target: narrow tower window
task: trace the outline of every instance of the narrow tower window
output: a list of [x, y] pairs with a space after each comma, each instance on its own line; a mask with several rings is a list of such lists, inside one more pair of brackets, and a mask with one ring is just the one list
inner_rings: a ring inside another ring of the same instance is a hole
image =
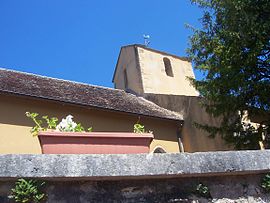
[[173, 77], [174, 76], [173, 73], [170, 59], [169, 59], [165, 57], [163, 59], [166, 75], [167, 73], [167, 76]]
[[126, 90], [128, 87], [128, 83], [127, 72], [125, 68], [124, 71], [124, 85]]

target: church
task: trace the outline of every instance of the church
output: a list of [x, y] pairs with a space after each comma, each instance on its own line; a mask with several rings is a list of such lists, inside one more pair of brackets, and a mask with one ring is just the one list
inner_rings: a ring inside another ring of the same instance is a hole
[[150, 152], [159, 152], [170, 153], [227, 150], [228, 146], [219, 138], [208, 138], [207, 133], [196, 128], [193, 122], [217, 124], [217, 120], [208, 115], [200, 105], [200, 95], [190, 83], [188, 78], [194, 78], [191, 62], [185, 58], [150, 48], [143, 45], [135, 44], [125, 46], [121, 48], [113, 76], [114, 88], [109, 88], [42, 76], [8, 69], [0, 68], [0, 153], [33, 154], [41, 154], [38, 138], [31, 136], [30, 130], [33, 124], [25, 115], [25, 112], [37, 112], [41, 114], [61, 118], [65, 117], [70, 114], [74, 116], [74, 120], [80, 122], [84, 126], [92, 126], [94, 132], [132, 132], [134, 123], [138, 121], [148, 130], [153, 132], [154, 138], [150, 146]]

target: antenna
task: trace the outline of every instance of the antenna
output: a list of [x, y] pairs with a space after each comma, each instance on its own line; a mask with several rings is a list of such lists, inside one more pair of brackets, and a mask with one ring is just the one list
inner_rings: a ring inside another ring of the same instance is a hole
[[144, 33], [143, 37], [144, 39], [144, 43], [147, 48], [150, 43], [150, 39], [149, 41], [150, 38], [150, 35], [145, 35]]

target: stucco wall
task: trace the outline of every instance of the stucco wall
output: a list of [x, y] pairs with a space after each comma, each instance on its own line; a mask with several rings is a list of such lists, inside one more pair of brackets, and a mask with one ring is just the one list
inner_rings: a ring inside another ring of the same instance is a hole
[[[145, 49], [138, 47], [139, 59], [141, 70], [144, 93], [168, 94], [175, 95], [179, 95], [198, 96], [198, 93], [188, 80], [187, 77], [191, 77], [194, 78], [194, 74], [192, 68], [191, 63], [174, 57], [155, 52]], [[167, 76], [165, 70], [163, 59], [164, 57], [168, 58], [171, 63], [173, 73], [174, 77]]]
[[126, 89], [124, 81], [125, 81], [124, 77], [124, 72], [126, 69], [127, 77], [127, 89], [131, 90], [139, 94], [141, 94], [143, 90], [142, 87], [140, 71], [138, 66], [138, 62], [136, 56], [136, 51], [134, 47], [132, 46], [127, 46], [129, 47], [125, 47], [121, 48], [121, 50], [118, 61], [115, 74], [114, 79], [115, 88], [124, 90]]
[[[214, 139], [208, 138], [208, 133], [195, 127], [194, 122], [203, 124], [218, 125], [219, 121], [206, 113], [199, 103], [199, 94], [187, 78], [188, 77], [194, 78], [194, 74], [192, 68], [191, 63], [185, 60], [160, 52], [134, 45], [122, 48], [120, 54], [116, 72], [115, 80], [114, 80], [116, 88], [121, 89], [125, 89], [124, 84], [124, 75], [123, 68], [127, 69], [128, 80], [129, 84], [128, 88], [132, 90], [137, 94], [155, 103], [163, 108], [178, 112], [184, 116], [184, 124], [181, 133], [184, 150], [188, 152], [205, 151], [226, 150], [230, 149], [220, 137]], [[163, 60], [164, 57], [168, 58], [171, 64], [174, 77], [167, 76]], [[136, 48], [137, 52], [134, 51]]]
[[193, 124], [198, 123], [204, 125], [219, 126], [220, 122], [220, 119], [214, 117], [208, 114], [205, 110], [200, 104], [200, 99], [202, 98], [196, 97], [186, 97], [183, 101], [182, 105], [187, 107], [187, 111], [185, 115], [185, 123], [182, 130], [183, 139], [186, 144], [186, 148], [191, 152], [198, 151], [209, 151], [226, 150], [230, 150], [233, 148], [229, 145], [218, 135], [214, 138], [209, 138], [209, 133], [201, 129], [198, 128]]
[[[55, 116], [60, 119], [70, 114], [74, 116], [74, 120], [83, 124], [83, 126], [88, 127], [93, 126], [93, 130], [99, 132], [103, 131], [126, 132], [132, 132], [134, 123], [138, 120], [138, 116], [134, 115], [117, 112], [85, 108], [61, 103], [42, 100], [36, 100], [29, 98], [17, 97], [9, 95], [0, 95], [0, 154], [9, 153], [41, 153], [40, 146], [37, 138], [33, 138], [30, 133], [30, 130], [33, 125], [32, 121], [25, 116], [25, 111], [33, 112], [37, 112], [41, 115]], [[158, 145], [162, 146], [169, 152], [179, 152], [176, 132], [178, 123], [174, 121], [162, 120], [149, 117], [141, 117], [141, 122], [145, 125], [146, 129], [154, 132], [155, 138], [151, 145], [151, 150], [153, 149]]]
[[200, 97], [194, 97], [175, 95], [167, 95], [149, 94], [145, 94], [145, 96], [148, 100], [152, 101], [162, 107], [173, 111], [180, 112], [184, 117], [184, 124], [181, 133], [182, 141], [184, 144], [184, 148], [186, 152], [211, 151], [224, 150], [228, 150], [232, 148], [226, 145], [225, 141], [218, 136], [214, 139], [213, 138], [209, 138], [209, 134], [207, 132], [197, 128], [194, 125], [194, 123], [206, 124], [219, 126], [219, 120], [215, 118], [208, 114], [205, 110], [200, 104]]

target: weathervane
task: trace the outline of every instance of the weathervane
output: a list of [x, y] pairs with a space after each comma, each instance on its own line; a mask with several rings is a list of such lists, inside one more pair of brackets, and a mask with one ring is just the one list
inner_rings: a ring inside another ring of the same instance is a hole
[[147, 48], [150, 43], [150, 39], [149, 41], [150, 38], [150, 35], [145, 35], [144, 33], [143, 37], [144, 39], [144, 43]]

